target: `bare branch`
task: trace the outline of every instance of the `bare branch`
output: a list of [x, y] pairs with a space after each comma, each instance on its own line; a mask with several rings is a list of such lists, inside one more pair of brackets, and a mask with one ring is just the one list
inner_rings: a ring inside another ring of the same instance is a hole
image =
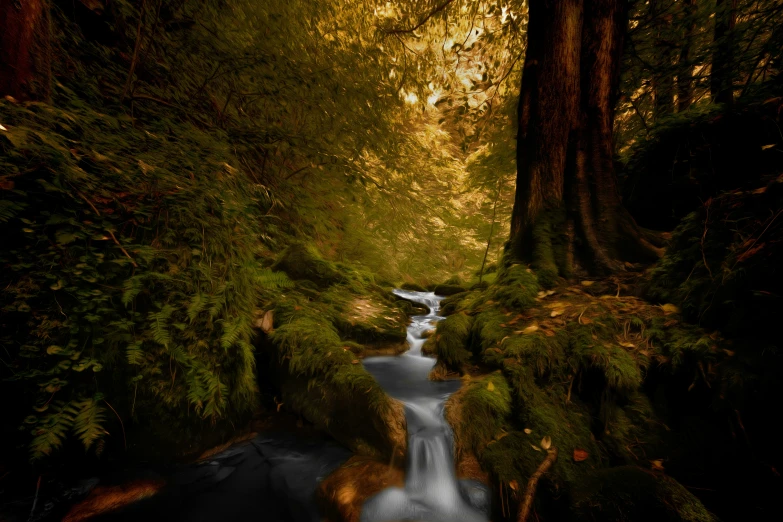
[[415, 31], [421, 27], [430, 19], [434, 16], [448, 7], [455, 0], [445, 0], [443, 3], [436, 7], [425, 16], [419, 20], [419, 22], [414, 26], [410, 28], [395, 28], [382, 31], [387, 34], [400, 34], [411, 33]]

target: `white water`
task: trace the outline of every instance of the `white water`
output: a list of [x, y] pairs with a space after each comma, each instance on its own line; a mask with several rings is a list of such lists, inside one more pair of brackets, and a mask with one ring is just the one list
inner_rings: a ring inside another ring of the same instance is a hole
[[389, 395], [402, 401], [405, 407], [409, 441], [405, 484], [403, 488], [389, 488], [369, 499], [362, 509], [361, 522], [383, 522], [403, 520], [437, 522], [486, 522], [488, 507], [487, 490], [481, 485], [472, 481], [458, 481], [455, 474], [452, 432], [443, 415], [443, 405], [448, 396], [460, 387], [460, 381], [433, 382], [428, 380], [429, 373], [435, 364], [435, 359], [422, 356], [421, 349], [424, 343], [423, 332], [434, 327], [436, 322], [442, 319], [438, 314], [441, 298], [432, 293], [395, 290], [396, 295], [429, 307], [430, 311], [427, 316], [414, 316], [408, 328], [407, 337], [410, 350], [399, 356], [366, 358], [363, 365], [374, 376]]

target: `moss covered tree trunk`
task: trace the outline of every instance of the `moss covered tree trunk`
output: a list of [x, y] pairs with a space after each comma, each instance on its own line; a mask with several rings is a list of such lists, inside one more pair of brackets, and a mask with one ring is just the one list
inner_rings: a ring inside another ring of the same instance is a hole
[[511, 244], [515, 256], [534, 265], [543, 280], [569, 274], [575, 264], [593, 273], [604, 273], [621, 269], [625, 261], [651, 260], [660, 255], [660, 251], [646, 240], [630, 215], [621, 205], [613, 165], [612, 129], [614, 104], [619, 74], [619, 64], [626, 19], [622, 0], [535, 0], [530, 2], [528, 44], [518, 109], [519, 129], [517, 140], [517, 186], [511, 226]]
[[20, 99], [48, 100], [50, 93], [51, 60], [49, 4], [44, 0], [3, 0], [0, 4], [0, 96], [8, 95]]

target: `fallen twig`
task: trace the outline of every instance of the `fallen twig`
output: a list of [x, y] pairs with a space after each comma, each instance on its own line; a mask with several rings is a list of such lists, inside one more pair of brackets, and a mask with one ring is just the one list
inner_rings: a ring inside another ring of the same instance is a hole
[[537, 484], [543, 474], [547, 472], [555, 462], [558, 453], [557, 448], [553, 446], [548, 451], [548, 455], [529, 479], [518, 514], [517, 522], [527, 522], [532, 506]]
[[29, 520], [32, 520], [37, 506], [37, 504], [41, 482], [42, 477], [39, 475], [37, 482], [36, 490], [31, 510], [29, 517]]

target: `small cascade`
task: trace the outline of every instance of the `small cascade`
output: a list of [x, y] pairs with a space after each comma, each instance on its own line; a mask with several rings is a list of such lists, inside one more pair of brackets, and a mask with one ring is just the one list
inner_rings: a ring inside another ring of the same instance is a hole
[[401, 488], [388, 488], [367, 501], [362, 509], [361, 522], [381, 522], [403, 520], [438, 522], [486, 522], [489, 512], [488, 490], [484, 486], [473, 481], [459, 481], [456, 477], [453, 454], [453, 434], [443, 414], [445, 400], [461, 386], [459, 381], [429, 382], [428, 376], [436, 361], [432, 358], [422, 356], [421, 349], [424, 343], [423, 332], [434, 327], [436, 322], [442, 319], [438, 314], [442, 298], [432, 293], [395, 290], [395, 295], [428, 306], [430, 312], [425, 316], [413, 316], [407, 334], [410, 350], [399, 356], [372, 357], [364, 360], [365, 367], [374, 376], [389, 395], [402, 401], [405, 406], [409, 440], [405, 487]]

